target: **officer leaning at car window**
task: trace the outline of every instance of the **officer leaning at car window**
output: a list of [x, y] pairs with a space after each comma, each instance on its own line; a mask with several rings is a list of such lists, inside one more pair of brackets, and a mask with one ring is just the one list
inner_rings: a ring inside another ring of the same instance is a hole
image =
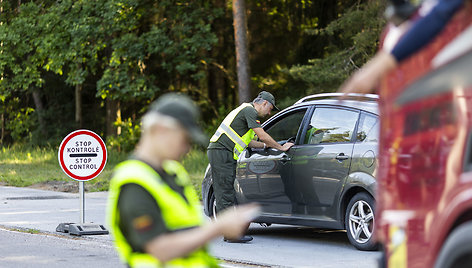
[[258, 207], [254, 205], [241, 206], [222, 214], [217, 222], [204, 223], [197, 195], [191, 185], [186, 171], [178, 160], [189, 151], [191, 141], [206, 145], [207, 141], [203, 133], [196, 123], [199, 115], [198, 109], [188, 97], [169, 93], [153, 104], [142, 120], [142, 134], [133, 156], [116, 167], [111, 181], [107, 211], [108, 220], [118, 252], [122, 260], [132, 267], [215, 267], [219, 265], [207, 251], [205, 244], [220, 235], [232, 238], [238, 238], [243, 234]]
[[[235, 180], [236, 166], [236, 162], [242, 151], [248, 147], [255, 148], [263, 148], [270, 147], [282, 151], [287, 151], [294, 143], [286, 142], [283, 146], [278, 143], [267, 133], [262, 128], [259, 119], [269, 115], [273, 108], [277, 109], [274, 96], [270, 92], [263, 91], [250, 103], [244, 103], [228, 114], [210, 140], [207, 153], [211, 167], [211, 173], [213, 180], [213, 186], [216, 202], [216, 208], [217, 214], [227, 208], [235, 205], [236, 198], [233, 186]], [[242, 243], [251, 241], [253, 237], [247, 236], [243, 236], [238, 239], [233, 239], [229, 237], [224, 237], [225, 242]], [[260, 141], [253, 140], [256, 134]]]

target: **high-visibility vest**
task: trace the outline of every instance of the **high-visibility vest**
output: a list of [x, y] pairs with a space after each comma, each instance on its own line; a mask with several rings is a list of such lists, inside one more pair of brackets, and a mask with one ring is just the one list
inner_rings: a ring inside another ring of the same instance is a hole
[[251, 141], [255, 136], [255, 132], [251, 129], [242, 136], [240, 136], [232, 127], [231, 129], [231, 124], [239, 112], [246, 107], [253, 106], [249, 103], [244, 103], [240, 105], [240, 106], [229, 113], [220, 125], [213, 136], [211, 137], [210, 142], [217, 142], [223, 133], [231, 139], [235, 144], [233, 151], [233, 157], [236, 161], [238, 159], [244, 149], [246, 149]]
[[176, 182], [180, 185], [184, 187], [184, 193], [186, 200], [178, 193], [171, 189], [169, 185], [163, 181], [159, 174], [150, 166], [138, 160], [127, 160], [120, 164], [115, 168], [113, 177], [110, 184], [107, 212], [107, 220], [114, 238], [115, 245], [122, 261], [127, 263], [131, 267], [218, 267], [217, 261], [209, 255], [205, 247], [199, 249], [184, 257], [174, 259], [167, 262], [163, 263], [153, 256], [147, 253], [135, 252], [124, 236], [120, 228], [120, 223], [121, 219], [119, 214], [118, 201], [122, 186], [132, 183], [140, 186], [147, 190], [155, 200], [161, 211], [162, 216], [167, 228], [172, 231], [201, 225], [203, 220], [199, 205], [198, 197], [191, 185], [189, 178], [187, 173], [181, 164], [175, 161], [164, 161], [163, 168], [166, 173], [176, 175]]

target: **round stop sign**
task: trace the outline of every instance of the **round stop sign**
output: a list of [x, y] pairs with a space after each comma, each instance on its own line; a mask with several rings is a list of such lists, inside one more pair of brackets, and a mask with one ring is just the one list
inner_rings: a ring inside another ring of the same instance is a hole
[[61, 168], [70, 178], [80, 181], [88, 181], [98, 176], [104, 169], [107, 159], [107, 151], [104, 143], [100, 136], [93, 132], [88, 130], [77, 130], [66, 136], [59, 147], [58, 157]]

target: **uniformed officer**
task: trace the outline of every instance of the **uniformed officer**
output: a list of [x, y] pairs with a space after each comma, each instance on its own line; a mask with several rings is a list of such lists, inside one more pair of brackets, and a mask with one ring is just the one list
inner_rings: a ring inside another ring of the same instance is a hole
[[[287, 151], [294, 143], [285, 143], [283, 146], [278, 143], [267, 133], [263, 129], [258, 118], [262, 118], [269, 115], [275, 106], [275, 97], [270, 93], [262, 90], [252, 103], [244, 103], [229, 113], [220, 125], [210, 141], [207, 152], [211, 167], [211, 173], [213, 180], [213, 186], [216, 202], [216, 211], [221, 212], [227, 208], [235, 205], [236, 198], [233, 186], [235, 180], [236, 162], [243, 150], [248, 147], [255, 148], [262, 148], [271, 147], [283, 151]], [[238, 239], [224, 238], [225, 242], [242, 243], [251, 241], [253, 237], [247, 236], [243, 236]], [[260, 141], [253, 140], [256, 134]]]
[[189, 98], [181, 95], [170, 94], [162, 97], [153, 104], [142, 120], [142, 134], [133, 156], [116, 167], [110, 185], [108, 208], [108, 220], [120, 258], [131, 267], [216, 267], [218, 262], [207, 252], [205, 244], [212, 239], [222, 235], [234, 238], [240, 237], [258, 208], [254, 206], [239, 207], [236, 211], [229, 211], [220, 217], [219, 222], [203, 223], [199, 200], [189, 181], [188, 174], [178, 160], [189, 151], [190, 141], [206, 144], [207, 140], [196, 122], [199, 115], [197, 108]]

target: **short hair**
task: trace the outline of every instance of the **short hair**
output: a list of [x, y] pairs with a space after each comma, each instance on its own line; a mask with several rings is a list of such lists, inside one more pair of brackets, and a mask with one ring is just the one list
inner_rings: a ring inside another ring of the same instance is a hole
[[264, 99], [259, 97], [256, 97], [253, 101], [253, 103], [261, 104], [262, 103], [267, 100]]
[[147, 112], [143, 117], [141, 121], [141, 129], [142, 133], [146, 133], [147, 132], [154, 126], [158, 125], [172, 128], [179, 127], [180, 127], [180, 123], [174, 118], [170, 116], [155, 112]]

